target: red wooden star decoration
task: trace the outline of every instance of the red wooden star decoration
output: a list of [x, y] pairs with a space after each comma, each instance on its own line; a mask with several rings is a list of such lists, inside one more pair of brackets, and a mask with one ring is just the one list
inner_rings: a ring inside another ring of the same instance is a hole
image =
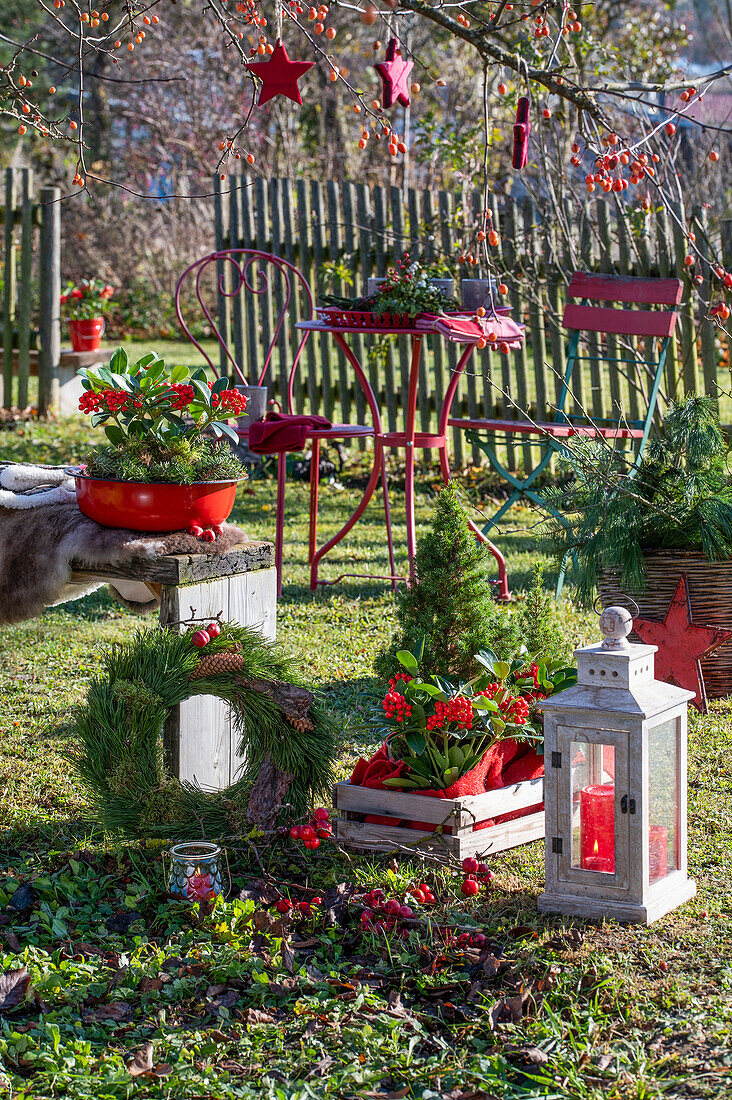
[[313, 62], [291, 61], [282, 40], [278, 38], [273, 51], [267, 61], [246, 63], [245, 67], [261, 79], [262, 83], [258, 104], [260, 106], [279, 95], [286, 96], [301, 106], [303, 102], [298, 85], [298, 80], [313, 66]]
[[702, 713], [706, 713], [707, 704], [701, 665], [701, 659], [732, 638], [732, 631], [693, 624], [685, 572], [680, 578], [673, 598], [663, 621], [635, 618], [633, 630], [644, 643], [658, 645], [658, 650], [655, 656], [655, 674], [657, 679], [694, 691], [696, 697], [692, 701]]
[[405, 106], [410, 105], [409, 87], [407, 81], [413, 66], [413, 60], [402, 58], [397, 39], [392, 37], [387, 46], [385, 61], [376, 63], [374, 67], [381, 78], [383, 85], [383, 105], [385, 109], [391, 108], [397, 100]]

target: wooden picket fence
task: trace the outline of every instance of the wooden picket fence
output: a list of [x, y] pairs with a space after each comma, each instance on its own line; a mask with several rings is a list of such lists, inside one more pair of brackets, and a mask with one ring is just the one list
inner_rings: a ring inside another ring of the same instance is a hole
[[29, 383], [31, 375], [38, 375], [37, 405], [41, 414], [50, 408], [54, 400], [54, 381], [60, 354], [60, 246], [61, 238], [60, 189], [52, 187], [41, 187], [36, 196], [32, 170], [7, 168], [4, 175], [3, 203], [0, 207], [3, 246], [2, 261], [2, 384], [0, 391], [0, 408], [24, 408], [30, 403]]
[[[538, 420], [551, 415], [565, 361], [565, 338], [560, 322], [569, 274], [576, 269], [650, 275], [678, 275], [687, 251], [684, 227], [693, 224], [697, 236], [719, 237], [725, 226], [709, 226], [705, 215], [676, 210], [631, 211], [612, 198], [587, 205], [575, 199], [538, 209], [530, 199], [519, 200], [491, 198], [493, 224], [501, 232], [496, 261], [509, 276], [512, 316], [527, 323], [527, 340], [520, 350], [505, 356], [487, 349], [475, 356], [453, 406], [454, 415], [514, 418], [525, 408]], [[445, 262], [447, 274], [455, 271], [465, 224], [473, 224], [482, 202], [478, 192], [418, 191], [348, 182], [253, 178], [243, 175], [215, 180], [215, 248], [255, 248], [283, 256], [302, 270], [315, 293], [362, 294], [368, 277], [381, 276], [406, 251], [425, 260]], [[720, 346], [712, 324], [701, 322], [699, 302], [709, 297], [706, 283], [698, 296], [690, 288], [680, 309], [680, 323], [668, 359], [661, 402], [700, 389], [716, 394], [728, 390], [729, 348]], [[367, 413], [361, 391], [346, 360], [324, 336], [306, 363], [307, 385], [298, 388], [299, 403], [336, 420], [364, 422]], [[397, 430], [406, 401], [407, 339], [366, 335], [354, 337], [355, 351], [366, 365], [388, 430]], [[642, 378], [589, 365], [575, 374], [573, 411], [600, 418], [621, 413], [635, 420], [643, 404]], [[433, 429], [457, 350], [455, 346], [431, 336], [426, 342], [418, 405], [421, 431]], [[220, 318], [228, 343], [245, 348], [272, 329], [272, 300], [264, 295], [251, 310], [232, 310], [230, 302], [220, 300]], [[531, 444], [507, 440], [505, 455], [510, 465], [532, 460]], [[454, 433], [456, 462], [467, 460], [461, 434]], [[274, 361], [274, 397], [282, 399], [277, 380], [284, 375]], [[467, 269], [470, 278], [488, 275], [480, 266]], [[723, 397], [723, 421], [732, 419]], [[254, 335], [233, 329], [254, 325]], [[281, 347], [291, 344], [287, 333]]]

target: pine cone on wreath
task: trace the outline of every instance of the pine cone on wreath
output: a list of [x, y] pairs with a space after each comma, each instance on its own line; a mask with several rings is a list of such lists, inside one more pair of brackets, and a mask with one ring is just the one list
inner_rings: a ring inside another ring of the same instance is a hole
[[286, 714], [286, 718], [289, 724], [296, 729], [301, 732], [312, 729], [313, 727], [313, 723], [309, 717], [292, 717]]
[[192, 681], [232, 673], [241, 672], [246, 665], [246, 661], [240, 654], [233, 650], [229, 650], [217, 654], [213, 654], [203, 657], [196, 668], [188, 678]]

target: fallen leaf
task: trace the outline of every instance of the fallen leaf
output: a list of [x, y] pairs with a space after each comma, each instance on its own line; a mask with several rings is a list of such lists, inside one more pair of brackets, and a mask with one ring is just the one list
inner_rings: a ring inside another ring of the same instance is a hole
[[148, 1041], [131, 1056], [127, 1063], [127, 1069], [131, 1076], [135, 1077], [150, 1072], [153, 1067], [153, 1043]]
[[283, 966], [290, 975], [294, 975], [296, 967], [294, 952], [286, 938], [283, 938], [282, 943], [282, 958]]
[[132, 1010], [131, 1006], [124, 1002], [111, 1002], [105, 1005], [100, 1005], [90, 1011], [88, 1014], [89, 1019], [98, 1021], [107, 1020], [120, 1021], [125, 1019], [131, 1014]]
[[72, 951], [74, 956], [80, 956], [85, 959], [96, 956], [104, 956], [104, 951], [101, 947], [82, 941], [80, 941], [72, 945]]
[[240, 997], [239, 993], [235, 990], [228, 990], [210, 1001], [208, 1007], [209, 1011], [216, 1014], [222, 1008], [229, 1008], [236, 1004]]
[[549, 1060], [549, 1056], [542, 1050], [535, 1046], [525, 1046], [517, 1048], [504, 1050], [504, 1055], [510, 1062], [525, 1065], [545, 1065]]
[[259, 904], [267, 906], [275, 903], [281, 896], [280, 891], [263, 879], [259, 879], [252, 882], [251, 886], [242, 889], [239, 893], [239, 900], [251, 900]]
[[606, 1053], [597, 1058], [595, 1065], [598, 1070], [603, 1071], [609, 1068], [613, 1061], [613, 1056]]
[[107, 928], [110, 932], [125, 933], [129, 931], [131, 925], [135, 920], [142, 919], [142, 914], [135, 910], [125, 910], [112, 915], [105, 922]]
[[241, 1015], [242, 1022], [249, 1026], [256, 1024], [271, 1024], [276, 1022], [276, 1018], [272, 1013], [259, 1009], [250, 1007]]
[[308, 1078], [313, 1077], [322, 1077], [326, 1076], [331, 1066], [335, 1064], [335, 1059], [328, 1056], [325, 1056], [314, 1064], [307, 1076]]
[[9, 930], [5, 934], [5, 939], [8, 946], [13, 952], [17, 954], [22, 952], [22, 946], [20, 941], [13, 931]]
[[[138, 992], [143, 993], [147, 993], [159, 991], [165, 983], [164, 978], [160, 976], [152, 977], [146, 975], [141, 980], [138, 986]], [[165, 977], [170, 980], [167, 974]]]
[[8, 970], [0, 975], [0, 1011], [9, 1011], [19, 1006], [24, 1000], [30, 984], [31, 978], [26, 966], [18, 969]]
[[36, 893], [28, 883], [24, 883], [16, 888], [16, 889], [9, 899], [8, 904], [13, 908], [19, 911], [27, 909], [34, 905], [38, 898]]

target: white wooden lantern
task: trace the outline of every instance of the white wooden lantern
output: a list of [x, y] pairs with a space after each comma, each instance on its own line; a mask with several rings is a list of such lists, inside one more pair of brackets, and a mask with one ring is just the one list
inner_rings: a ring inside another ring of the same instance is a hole
[[654, 679], [654, 645], [631, 645], [626, 639], [632, 628], [632, 617], [623, 607], [606, 608], [599, 619], [604, 642], [577, 650], [578, 684], [539, 704], [545, 716], [546, 886], [537, 903], [540, 910], [594, 918], [610, 917], [626, 921], [650, 923], [695, 895], [696, 885], [687, 875], [687, 704], [694, 693]]

